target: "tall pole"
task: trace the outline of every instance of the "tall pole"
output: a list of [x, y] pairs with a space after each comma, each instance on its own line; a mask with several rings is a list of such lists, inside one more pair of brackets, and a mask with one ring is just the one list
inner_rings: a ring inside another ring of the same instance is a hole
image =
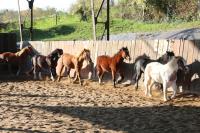
[[30, 39], [32, 42], [33, 38], [33, 6], [34, 0], [27, 0], [29, 7], [29, 8], [31, 11], [31, 20], [30, 33]]
[[106, 24], [107, 34], [107, 41], [109, 41], [109, 36], [110, 32], [109, 29], [110, 25], [109, 22], [110, 24], [109, 19], [109, 14], [110, 10], [109, 12], [110, 8], [110, 0], [107, 0], [107, 20]]
[[91, 0], [91, 8], [92, 16], [93, 30], [93, 39], [95, 42], [96, 38], [96, 27], [95, 20], [94, 7], [94, 2], [95, 1]]
[[[96, 43], [96, 24], [95, 20], [94, 7], [94, 2], [95, 1], [91, 0], [91, 9], [92, 15], [93, 29], [93, 40], [94, 42], [92, 43], [96, 44], [95, 55], [94, 63], [94, 67], [96, 66], [97, 59], [98, 53], [98, 43]], [[93, 69], [93, 73], [95, 73], [95, 68], [94, 68]], [[93, 77], [95, 77], [95, 74], [93, 74]]]
[[33, 38], [33, 6], [31, 9], [31, 21], [30, 34], [30, 39], [32, 42]]
[[20, 38], [20, 48], [21, 50], [23, 46], [22, 45], [22, 31], [21, 24], [21, 20], [20, 7], [19, 0], [18, 1], [18, 14], [19, 24]]

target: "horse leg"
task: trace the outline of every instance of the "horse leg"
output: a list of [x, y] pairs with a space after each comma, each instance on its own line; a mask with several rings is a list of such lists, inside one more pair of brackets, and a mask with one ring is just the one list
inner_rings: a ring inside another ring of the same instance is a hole
[[58, 71], [58, 76], [57, 81], [59, 82], [61, 78], [61, 74], [63, 70], [64, 66], [63, 64], [60, 69]]
[[136, 81], [136, 85], [135, 89], [138, 90], [138, 86], [140, 78], [141, 78], [142, 72], [140, 70], [138, 73], [137, 71]]
[[152, 79], [150, 82], [150, 84], [148, 92], [148, 96], [151, 97], [152, 97], [152, 88], [155, 83], [155, 81], [154, 83]]
[[10, 75], [14, 76], [12, 72], [12, 66], [9, 62], [8, 64], [8, 70], [10, 74]]
[[164, 101], [170, 100], [169, 99], [167, 96], [167, 84], [165, 80], [163, 84], [163, 88], [164, 98], [163, 96]]
[[97, 73], [99, 81], [99, 84], [101, 84], [103, 77], [104, 73], [102, 69], [100, 67], [98, 70], [97, 68]]
[[35, 64], [33, 68], [34, 80], [38, 79], [37, 78], [37, 66]]
[[20, 76], [19, 75], [21, 71], [21, 66], [18, 66], [18, 70], [16, 74], [16, 76]]
[[78, 73], [78, 77], [80, 85], [82, 85], [81, 77], [80, 70]]
[[39, 70], [39, 79], [42, 80], [41, 70], [40, 72]]
[[176, 96], [177, 90], [176, 82], [175, 81], [172, 85], [173, 91], [173, 95], [171, 96], [171, 100], [172, 99]]
[[121, 72], [120, 75], [120, 77], [118, 78], [116, 82], [117, 84], [122, 82], [124, 78], [124, 76]]
[[55, 79], [53, 75], [53, 70], [54, 72], [53, 68], [51, 68], [49, 69], [51, 76], [51, 80], [54, 81], [55, 81]]
[[116, 78], [115, 79], [116, 71], [114, 70], [112, 70], [112, 76], [113, 84], [114, 88], [116, 88], [115, 84]]
[[150, 77], [145, 75], [144, 83], [145, 89], [145, 94], [147, 97], [148, 93], [148, 89], [150, 81], [151, 80]]
[[[67, 67], [67, 76], [70, 80], [70, 71], [71, 69]], [[75, 71], [75, 73], [76, 73], [76, 72]]]
[[151, 97], [150, 91], [152, 90], [150, 90], [152, 85], [151, 82], [151, 78], [147, 78], [144, 82], [145, 90], [145, 95]]
[[80, 72], [81, 69], [76, 67], [76, 71], [74, 72], [76, 72], [76, 76], [73, 81], [74, 82], [78, 79], [81, 86], [82, 84]]
[[134, 85], [136, 81], [137, 73], [135, 72], [132, 77], [133, 83]]

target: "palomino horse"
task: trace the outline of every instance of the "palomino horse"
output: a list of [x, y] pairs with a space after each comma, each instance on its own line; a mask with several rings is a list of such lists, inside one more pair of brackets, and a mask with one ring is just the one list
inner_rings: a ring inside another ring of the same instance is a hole
[[116, 82], [115, 82], [116, 80], [116, 76], [115, 78], [117, 71], [120, 75], [120, 80], [117, 81], [117, 83], [121, 82], [124, 78], [123, 73], [122, 75], [122, 70], [121, 66], [123, 62], [124, 59], [126, 59], [130, 60], [130, 57], [129, 52], [127, 48], [128, 47], [122, 47], [113, 57], [105, 56], [107, 55], [98, 56], [97, 60], [97, 64], [96, 67], [99, 80], [99, 84], [101, 84], [103, 76], [105, 72], [111, 72], [112, 74], [112, 78], [114, 87], [117, 87], [115, 86]]
[[83, 65], [83, 61], [85, 60], [89, 62], [92, 62], [90, 55], [90, 50], [86, 49], [83, 49], [79, 55], [79, 56], [76, 57], [76, 56], [66, 53], [63, 54], [59, 60], [60, 60], [62, 61], [58, 61], [58, 64], [59, 68], [57, 70], [58, 79], [56, 80], [60, 81], [61, 77], [61, 74], [64, 67], [66, 68], [67, 74], [69, 78], [70, 76], [70, 71], [71, 69], [75, 69], [76, 74], [74, 79], [74, 83], [77, 79], [79, 79], [79, 83], [82, 85], [80, 72]]
[[134, 71], [133, 80], [135, 84], [136, 81], [136, 85], [135, 89], [137, 90], [138, 88], [138, 84], [142, 74], [142, 72], [143, 74], [147, 64], [151, 62], [158, 62], [164, 64], [166, 64], [174, 55], [174, 53], [169, 51], [165, 51], [167, 52], [156, 60], [153, 60], [145, 54], [142, 55], [137, 57], [135, 60]]
[[180, 57], [173, 57], [168, 63], [164, 65], [158, 62], [152, 62], [148, 64], [147, 65], [144, 72], [144, 85], [146, 90], [145, 93], [146, 95], [151, 97], [152, 96], [151, 91], [151, 89], [154, 83], [160, 83], [163, 85], [164, 101], [166, 101], [168, 100], [167, 93], [167, 88], [172, 87], [173, 89], [173, 96], [172, 94], [171, 98], [174, 98], [176, 94], [177, 88], [176, 84], [177, 74], [178, 69], [180, 69], [186, 71], [186, 68], [184, 63]]
[[16, 75], [18, 76], [21, 70], [21, 68], [24, 63], [27, 56], [29, 55], [33, 56], [34, 54], [34, 52], [32, 46], [28, 46], [24, 48], [23, 49], [16, 53], [9, 52], [5, 52], [1, 54], [0, 55], [0, 60], [3, 60], [8, 63], [13, 64], [17, 64], [18, 66], [18, 70]]
[[48, 55], [47, 56], [41, 55], [36, 55], [32, 58], [33, 70], [34, 75], [34, 79], [37, 79], [37, 73], [39, 73], [39, 79], [42, 80], [41, 73], [41, 72], [43, 69], [47, 69], [50, 73], [51, 74], [51, 78], [54, 82], [55, 78], [54, 77], [56, 74], [56, 70], [55, 70], [56, 68], [58, 59], [60, 58], [63, 53], [63, 50], [61, 49], [56, 49]]

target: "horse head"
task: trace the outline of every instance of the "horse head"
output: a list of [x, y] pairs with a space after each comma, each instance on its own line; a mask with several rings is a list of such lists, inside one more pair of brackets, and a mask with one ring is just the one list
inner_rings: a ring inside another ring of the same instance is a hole
[[48, 57], [54, 60], [55, 61], [56, 61], [60, 58], [63, 53], [63, 50], [61, 49], [56, 49], [48, 55]]
[[28, 48], [27, 52], [30, 56], [34, 56], [35, 55], [34, 48], [31, 46], [26, 47]]
[[122, 47], [120, 50], [121, 53], [123, 58], [130, 61], [131, 59], [128, 48], [126, 47]]
[[187, 65], [187, 62], [186, 61], [183, 57], [179, 56], [174, 57], [177, 59], [178, 69], [179, 69], [185, 72], [185, 73], [189, 73], [189, 68], [185, 65]]
[[14, 54], [18, 56], [23, 56], [24, 57], [29, 55], [32, 56], [35, 54], [32, 46], [28, 46], [24, 48], [23, 49], [16, 53]]
[[92, 62], [90, 55], [90, 51], [91, 50], [87, 49], [84, 48], [80, 54], [79, 56], [79, 60], [81, 58], [89, 62], [89, 63]]
[[166, 53], [159, 58], [158, 61], [164, 64], [165, 64], [171, 60], [175, 55], [173, 51], [166, 51]]
[[61, 58], [62, 53], [63, 55], [63, 50], [61, 49], [56, 49], [55, 52], [59, 58], [60, 56]]

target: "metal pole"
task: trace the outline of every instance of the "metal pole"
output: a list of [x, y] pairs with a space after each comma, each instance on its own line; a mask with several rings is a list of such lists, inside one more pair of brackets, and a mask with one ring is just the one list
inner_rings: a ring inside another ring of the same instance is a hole
[[21, 21], [20, 8], [19, 0], [18, 1], [18, 15], [19, 23], [20, 37], [20, 48], [21, 50], [23, 46], [21, 45], [23, 45], [22, 42], [23, 38], [22, 40], [22, 34]]
[[109, 33], [110, 35], [109, 31], [110, 33], [109, 28], [110, 24], [109, 23], [109, 14], [110, 10], [109, 12], [110, 8], [110, 0], [107, 0], [107, 20], [106, 24], [107, 34], [107, 41], [109, 41]]
[[31, 9], [31, 21], [30, 34], [30, 39], [32, 42], [33, 38], [33, 6]]

